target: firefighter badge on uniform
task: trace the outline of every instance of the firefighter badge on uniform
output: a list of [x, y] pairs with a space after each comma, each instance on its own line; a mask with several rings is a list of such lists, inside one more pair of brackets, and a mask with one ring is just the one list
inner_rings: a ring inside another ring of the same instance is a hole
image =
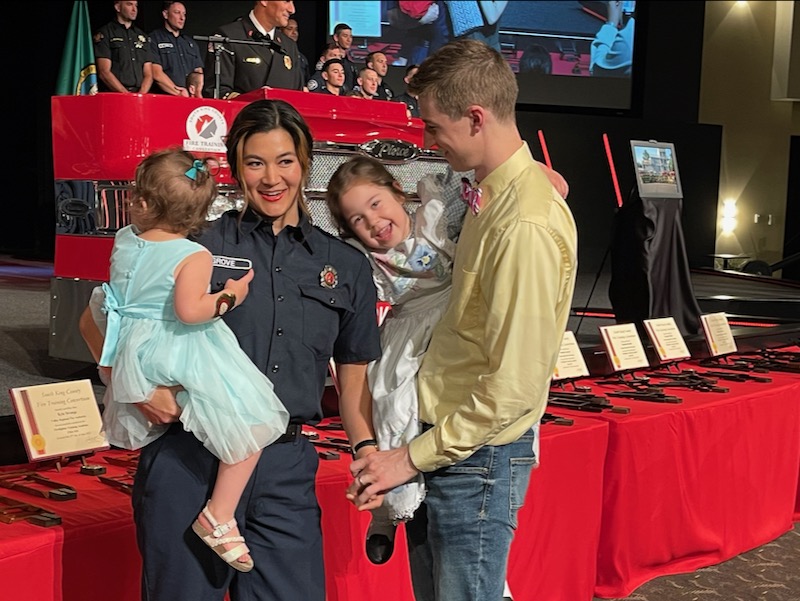
[[333, 266], [329, 265], [325, 265], [323, 269], [320, 274], [320, 285], [325, 288], [331, 289], [335, 288], [338, 284], [338, 274], [336, 270]]

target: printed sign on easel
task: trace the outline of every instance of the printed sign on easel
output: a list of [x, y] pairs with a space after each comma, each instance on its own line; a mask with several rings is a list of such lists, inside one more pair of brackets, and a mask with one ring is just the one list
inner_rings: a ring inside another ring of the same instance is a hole
[[677, 361], [690, 358], [691, 355], [681, 333], [673, 317], [665, 317], [667, 318], [648, 319], [644, 320], [644, 326], [651, 341], [655, 349], [659, 359], [663, 363], [673, 361]]
[[649, 362], [635, 325], [630, 323], [599, 327], [601, 335], [612, 368], [615, 372], [639, 369], [649, 367]]
[[111, 448], [102, 432], [102, 420], [90, 379], [14, 388], [10, 389], [11, 399], [29, 460], [35, 461], [89, 454], [95, 451]]
[[554, 381], [563, 380], [576, 379], [589, 376], [590, 373], [576, 339], [575, 335], [572, 331], [566, 330], [562, 338], [562, 342], [554, 371], [553, 378]]
[[705, 338], [710, 352], [712, 356], [717, 356], [729, 354], [737, 351], [737, 346], [725, 313], [716, 313], [701, 315], [701, 322]]

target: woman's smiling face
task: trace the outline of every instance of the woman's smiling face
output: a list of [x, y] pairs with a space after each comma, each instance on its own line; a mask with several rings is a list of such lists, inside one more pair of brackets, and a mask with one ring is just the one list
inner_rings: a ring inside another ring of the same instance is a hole
[[273, 221], [273, 230], [277, 232], [287, 225], [296, 225], [299, 221], [299, 210], [298, 203], [302, 181], [302, 170], [293, 139], [286, 130], [278, 128], [270, 131], [251, 134], [244, 143], [241, 163], [245, 189], [247, 193], [249, 204], [256, 212]]

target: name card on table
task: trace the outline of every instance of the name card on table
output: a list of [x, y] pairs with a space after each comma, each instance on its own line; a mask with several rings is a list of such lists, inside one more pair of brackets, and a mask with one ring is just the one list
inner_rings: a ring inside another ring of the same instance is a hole
[[605, 348], [614, 371], [621, 371], [645, 368], [649, 367], [649, 363], [635, 324], [620, 324], [609, 326], [603, 326], [599, 327]]
[[687, 359], [691, 357], [690, 353], [683, 337], [679, 330], [673, 317], [665, 317], [667, 318], [648, 319], [644, 320], [644, 326], [661, 362], [666, 362]]
[[587, 366], [574, 334], [572, 331], [566, 330], [562, 338], [562, 342], [553, 375], [553, 380], [575, 379], [589, 376], [590, 373]]
[[102, 431], [102, 420], [90, 379], [9, 389], [10, 395], [28, 457], [32, 462], [49, 459], [88, 454], [94, 451], [109, 449], [109, 444]]
[[701, 315], [701, 322], [705, 338], [710, 352], [712, 356], [718, 356], [736, 352], [737, 347], [725, 313], [716, 313]]

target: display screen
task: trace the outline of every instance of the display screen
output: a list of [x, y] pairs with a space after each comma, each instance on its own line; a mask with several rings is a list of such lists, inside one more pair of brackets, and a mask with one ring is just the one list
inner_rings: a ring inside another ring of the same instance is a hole
[[640, 198], [683, 198], [674, 145], [670, 143], [647, 141], [631, 140], [631, 147], [639, 194]]
[[498, 49], [517, 75], [520, 92], [518, 100], [520, 104], [607, 109], [625, 111], [631, 109], [632, 79], [634, 71], [634, 40], [637, 2], [545, 1], [454, 1], [330, 0], [329, 5], [329, 34], [341, 22], [352, 27], [354, 39], [349, 56], [355, 63], [363, 62], [369, 52], [380, 51], [386, 54], [391, 69], [404, 68], [409, 64], [417, 64], [447, 41], [460, 37], [475, 37]]

